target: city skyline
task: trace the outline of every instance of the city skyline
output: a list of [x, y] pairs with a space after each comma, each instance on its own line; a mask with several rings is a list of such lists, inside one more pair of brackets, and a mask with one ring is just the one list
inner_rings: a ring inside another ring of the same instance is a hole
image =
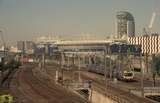
[[160, 20], [160, 0], [0, 0], [0, 103], [160, 103]]
[[[0, 28], [3, 32], [6, 42], [12, 43], [18, 40], [33, 40], [33, 38], [44, 35], [53, 34], [65, 36], [74, 35], [85, 33], [90, 34], [96, 34], [102, 36], [113, 34], [115, 34], [115, 26], [116, 12], [121, 11], [128, 11], [134, 16], [135, 20], [136, 30], [136, 34], [141, 34], [144, 27], [148, 27], [153, 12], [155, 12], [159, 15], [159, 10], [157, 5], [159, 4], [158, 0], [124, 0], [120, 1], [110, 0], [67, 0], [44, 0], [46, 1], [40, 0], [0, 0]], [[155, 22], [153, 26], [153, 32], [159, 32], [159, 23], [160, 25], [159, 17], [157, 17]]]

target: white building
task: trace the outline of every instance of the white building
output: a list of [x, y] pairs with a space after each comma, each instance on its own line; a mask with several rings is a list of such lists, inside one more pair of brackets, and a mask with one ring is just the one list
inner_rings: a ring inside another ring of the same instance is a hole
[[117, 36], [118, 38], [122, 38], [124, 36], [134, 36], [135, 34], [135, 25], [134, 18], [131, 13], [130, 13], [126, 11], [119, 11], [118, 13], [117, 11], [116, 20], [116, 30]]

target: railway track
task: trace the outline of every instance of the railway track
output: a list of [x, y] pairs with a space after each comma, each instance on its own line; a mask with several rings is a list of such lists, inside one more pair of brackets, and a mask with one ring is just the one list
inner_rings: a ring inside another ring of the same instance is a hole
[[11, 70], [13, 71], [8, 71], [10, 72], [5, 75], [6, 76], [2, 79], [3, 81], [1, 82], [0, 89], [0, 95], [10, 94], [10, 90], [9, 89], [10, 83], [14, 74], [16, 71], [16, 69]]
[[[105, 96], [105, 88], [107, 89], [107, 94], [109, 95], [107, 96], [113, 97], [120, 98], [127, 102], [128, 103], [158, 103], [155, 101], [156, 102], [152, 101], [148, 100], [149, 99], [139, 97], [134, 95], [129, 92], [129, 90], [125, 90], [125, 91], [117, 86], [112, 84], [107, 85], [107, 88], [106, 88], [105, 84], [106, 85], [104, 82], [104, 80], [102, 81], [101, 79], [101, 81], [94, 77], [96, 77], [96, 74], [92, 73], [86, 73], [88, 74], [82, 73], [84, 71], [81, 71], [81, 76], [82, 80], [92, 80], [93, 82], [93, 89], [97, 90], [95, 91], [99, 91], [99, 92], [104, 94]], [[65, 74], [67, 78], [68, 77], [70, 76], [70, 78], [72, 78], [71, 75], [74, 74], [70, 72], [72, 71], [66, 71], [65, 73], [64, 71], [64, 76]], [[48, 73], [51, 75], [52, 75], [51, 71], [50, 69]], [[56, 68], [59, 68], [59, 66], [56, 66]], [[92, 75], [90, 74], [94, 74], [94, 76]], [[77, 73], [78, 75], [78, 72]]]
[[19, 70], [17, 70], [15, 74], [14, 74], [10, 83], [10, 91], [12, 96], [14, 96], [14, 102], [17, 103], [28, 103], [26, 102], [30, 103], [29, 102], [33, 103], [31, 101], [24, 96], [22, 92], [20, 92], [20, 88], [21, 90], [20, 85], [18, 79], [19, 73], [21, 72], [20, 68]]
[[[125, 100], [127, 100], [127, 103], [158, 103], [155, 101], [156, 102], [152, 101], [151, 101], [145, 98], [138, 97], [130, 93], [129, 92], [129, 91], [120, 90], [122, 89], [117, 87], [119, 86], [115, 87], [117, 86], [111, 84], [108, 82], [109, 84], [107, 85], [107, 89], [108, 94], [112, 94], [113, 96], [117, 96], [124, 99]], [[99, 89], [102, 93], [106, 90], [103, 88], [106, 88], [105, 86], [106, 84], [105, 85], [104, 81], [99, 81], [92, 76], [88, 75], [86, 75], [82, 73], [81, 76], [82, 74], [82, 78], [87, 79], [91, 79], [93, 81], [93, 85], [95, 89], [99, 88]]]
[[[12, 89], [13, 95], [17, 95], [16, 97], [18, 102], [16, 103], [85, 103], [85, 101], [71, 92], [55, 84], [48, 79], [38, 74], [36, 75], [33, 74], [32, 69], [35, 67], [30, 66], [26, 66], [25, 68], [24, 66], [22, 70], [18, 72], [16, 77], [18, 81], [17, 83], [18, 87], [19, 88], [12, 87]], [[18, 94], [17, 92], [18, 90]]]

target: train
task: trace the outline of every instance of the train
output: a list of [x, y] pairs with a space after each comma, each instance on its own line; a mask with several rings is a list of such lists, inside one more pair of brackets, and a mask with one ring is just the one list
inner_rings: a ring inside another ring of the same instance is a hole
[[134, 72], [130, 70], [124, 70], [112, 69], [111, 72], [109, 68], [108, 68], [105, 70], [104, 66], [96, 66], [96, 64], [91, 64], [93, 65], [88, 65], [87, 67], [89, 72], [97, 73], [98, 74], [105, 75], [105, 73], [106, 71], [106, 75], [109, 77], [111, 73], [112, 78], [117, 78], [119, 80], [128, 82], [133, 81], [134, 81]]

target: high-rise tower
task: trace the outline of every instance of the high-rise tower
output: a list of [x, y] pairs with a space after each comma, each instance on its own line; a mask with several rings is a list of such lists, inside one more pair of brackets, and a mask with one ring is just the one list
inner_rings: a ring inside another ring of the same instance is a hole
[[122, 38], [124, 36], [134, 36], [135, 34], [135, 25], [134, 18], [131, 13], [124, 11], [119, 11], [118, 13], [117, 11], [116, 20], [116, 25], [117, 23], [116, 28], [117, 32], [116, 30], [118, 38]]

